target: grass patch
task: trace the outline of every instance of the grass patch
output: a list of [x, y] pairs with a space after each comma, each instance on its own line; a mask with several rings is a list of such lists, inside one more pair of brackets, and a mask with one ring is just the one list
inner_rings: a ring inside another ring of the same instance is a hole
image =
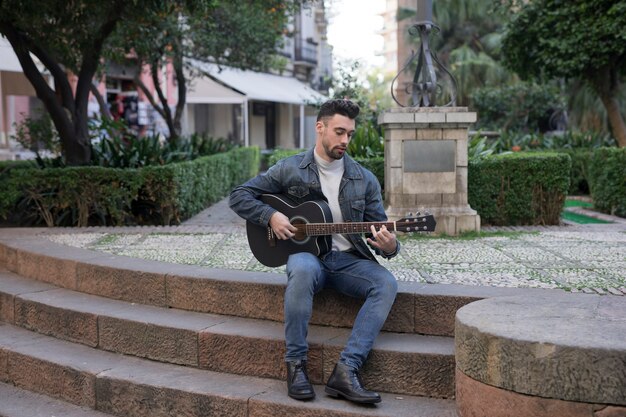
[[611, 223], [613, 222], [603, 220], [580, 214], [566, 211], [561, 212], [561, 218], [575, 223], [582, 224], [604, 224]]
[[564, 206], [565, 208], [572, 207], [578, 207], [591, 208], [593, 207], [593, 203], [577, 200], [566, 200]]
[[575, 207], [589, 208], [593, 208], [593, 203], [590, 202], [572, 199], [566, 199], [563, 212], [561, 214], [561, 218], [568, 221], [579, 224], [603, 224], [612, 223], [612, 222], [595, 218], [587, 215], [571, 212], [565, 209]]

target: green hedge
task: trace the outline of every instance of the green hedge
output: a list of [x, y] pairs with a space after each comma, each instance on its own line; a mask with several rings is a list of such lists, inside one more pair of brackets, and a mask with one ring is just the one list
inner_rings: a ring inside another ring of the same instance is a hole
[[570, 155], [559, 153], [519, 153], [490, 156], [482, 159], [470, 161], [468, 175], [468, 201], [472, 208], [478, 211], [484, 224], [501, 225], [534, 225], [539, 224], [550, 225], [559, 224], [560, 216], [569, 187], [571, 163]]
[[0, 192], [0, 217], [9, 225], [48, 226], [129, 225], [142, 224], [166, 225], [177, 224], [227, 195], [232, 187], [243, 182], [257, 173], [259, 166], [259, 148], [238, 148], [228, 152], [199, 158], [193, 161], [134, 169], [117, 169], [98, 167], [49, 168], [45, 169], [0, 166], [0, 178], [4, 186]]
[[595, 150], [589, 167], [589, 176], [591, 192], [595, 208], [603, 212], [615, 215], [622, 217], [626, 217], [626, 148], [600, 148]]
[[527, 151], [530, 152], [535, 152], [564, 153], [569, 155], [572, 161], [572, 164], [570, 172], [570, 184], [568, 192], [568, 195], [590, 195], [589, 180], [589, 167], [594, 150], [590, 148], [577, 148], [573, 149], [563, 148], [564, 149], [544, 150], [539, 150]]

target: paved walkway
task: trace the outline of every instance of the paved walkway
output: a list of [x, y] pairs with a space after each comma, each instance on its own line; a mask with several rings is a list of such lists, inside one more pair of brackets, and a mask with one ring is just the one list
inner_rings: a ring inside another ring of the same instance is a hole
[[[390, 261], [380, 260], [395, 274], [399, 281], [507, 287], [556, 288], [569, 291], [621, 295], [626, 295], [626, 219], [612, 218], [617, 222], [609, 224], [573, 225], [541, 227], [488, 227], [483, 229], [484, 236], [472, 239], [440, 238], [429, 236], [401, 236], [403, 250], [399, 256]], [[284, 268], [269, 268], [262, 265], [252, 256], [247, 243], [244, 221], [231, 211], [225, 198], [177, 227], [146, 227], [50, 229], [43, 233], [50, 240], [72, 246], [128, 256], [176, 263], [201, 265], [216, 268], [284, 273]]]

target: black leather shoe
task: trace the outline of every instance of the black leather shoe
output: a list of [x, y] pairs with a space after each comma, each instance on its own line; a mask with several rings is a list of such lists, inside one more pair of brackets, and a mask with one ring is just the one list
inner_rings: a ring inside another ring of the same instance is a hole
[[315, 392], [309, 380], [306, 368], [306, 361], [286, 361], [288, 376], [287, 374], [288, 395], [292, 398], [299, 400], [309, 400], [315, 398]]
[[379, 394], [375, 392], [367, 390], [364, 388], [358, 371], [342, 363], [337, 363], [325, 387], [325, 392], [333, 397], [342, 397], [352, 402], [370, 404], [382, 402]]

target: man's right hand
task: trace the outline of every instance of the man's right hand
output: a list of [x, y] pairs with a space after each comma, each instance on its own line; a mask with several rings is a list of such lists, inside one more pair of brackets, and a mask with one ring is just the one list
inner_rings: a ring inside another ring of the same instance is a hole
[[296, 227], [291, 224], [288, 217], [283, 214], [279, 212], [275, 212], [270, 218], [269, 223], [270, 226], [277, 237], [282, 240], [286, 240], [292, 238], [297, 230]]

